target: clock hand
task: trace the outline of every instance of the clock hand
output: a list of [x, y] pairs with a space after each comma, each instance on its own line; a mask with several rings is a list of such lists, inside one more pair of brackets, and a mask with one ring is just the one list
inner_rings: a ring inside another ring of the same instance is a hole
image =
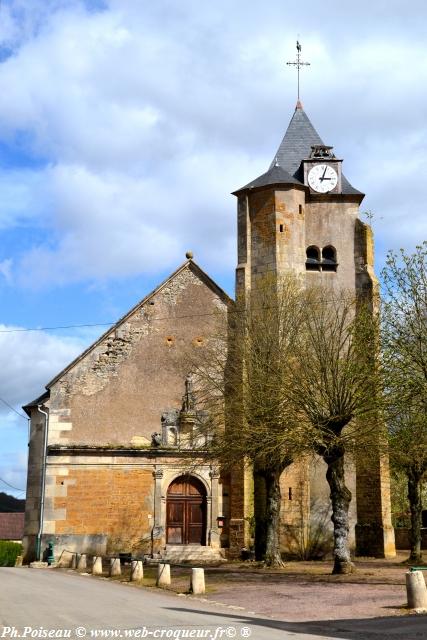
[[326, 165], [322, 176], [320, 179], [321, 182], [326, 179], [325, 176], [327, 168]]

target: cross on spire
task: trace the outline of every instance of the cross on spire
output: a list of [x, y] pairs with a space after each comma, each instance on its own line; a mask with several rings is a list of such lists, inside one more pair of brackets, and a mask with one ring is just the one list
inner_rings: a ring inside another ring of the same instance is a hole
[[285, 63], [288, 65], [297, 67], [297, 79], [298, 85], [297, 83], [298, 91], [297, 89], [298, 97], [298, 104], [300, 99], [300, 71], [301, 67], [306, 66], [310, 66], [310, 62], [305, 62], [301, 60], [301, 51], [302, 47], [298, 40], [296, 41], [297, 57], [296, 61]]

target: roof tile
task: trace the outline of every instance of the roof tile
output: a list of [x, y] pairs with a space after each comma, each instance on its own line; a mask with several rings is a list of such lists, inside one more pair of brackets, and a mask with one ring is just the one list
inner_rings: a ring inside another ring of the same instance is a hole
[[19, 512], [17, 513], [0, 513], [0, 540], [20, 540], [23, 538], [24, 530], [24, 524], [25, 512]]

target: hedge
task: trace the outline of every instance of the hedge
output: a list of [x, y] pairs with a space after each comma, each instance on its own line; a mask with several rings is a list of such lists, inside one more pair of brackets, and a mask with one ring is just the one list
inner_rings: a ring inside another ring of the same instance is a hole
[[16, 557], [22, 554], [22, 544], [18, 543], [6, 541], [0, 541], [0, 566], [15, 566]]

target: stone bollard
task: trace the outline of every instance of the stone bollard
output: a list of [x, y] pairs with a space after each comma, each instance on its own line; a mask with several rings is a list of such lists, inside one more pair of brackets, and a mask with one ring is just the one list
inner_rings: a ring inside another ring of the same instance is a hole
[[192, 593], [196, 595], [205, 593], [205, 587], [204, 568], [192, 568], [191, 581], [190, 585], [190, 589]]
[[170, 569], [170, 565], [168, 564], [159, 563], [158, 566], [157, 579], [156, 583], [158, 587], [169, 586], [171, 583]]
[[102, 557], [100, 556], [94, 556], [93, 559], [92, 574], [95, 575], [102, 575]]
[[115, 576], [121, 575], [121, 566], [120, 559], [118, 558], [114, 558], [110, 559], [110, 568], [109, 573], [110, 577]]
[[77, 554], [75, 553], [73, 553], [71, 559], [70, 568], [72, 569], [76, 569], [77, 567]]
[[131, 581], [138, 581], [143, 579], [143, 562], [140, 560], [132, 560], [131, 563], [131, 578], [130, 576]]
[[87, 567], [87, 555], [85, 554], [80, 554], [78, 557], [77, 566], [77, 570], [79, 570], [86, 571]]
[[427, 609], [427, 589], [422, 571], [411, 571], [406, 573], [406, 581], [407, 597], [408, 609]]
[[22, 555], [18, 555], [16, 558], [15, 563], [15, 567], [21, 567], [23, 564], [23, 557]]

